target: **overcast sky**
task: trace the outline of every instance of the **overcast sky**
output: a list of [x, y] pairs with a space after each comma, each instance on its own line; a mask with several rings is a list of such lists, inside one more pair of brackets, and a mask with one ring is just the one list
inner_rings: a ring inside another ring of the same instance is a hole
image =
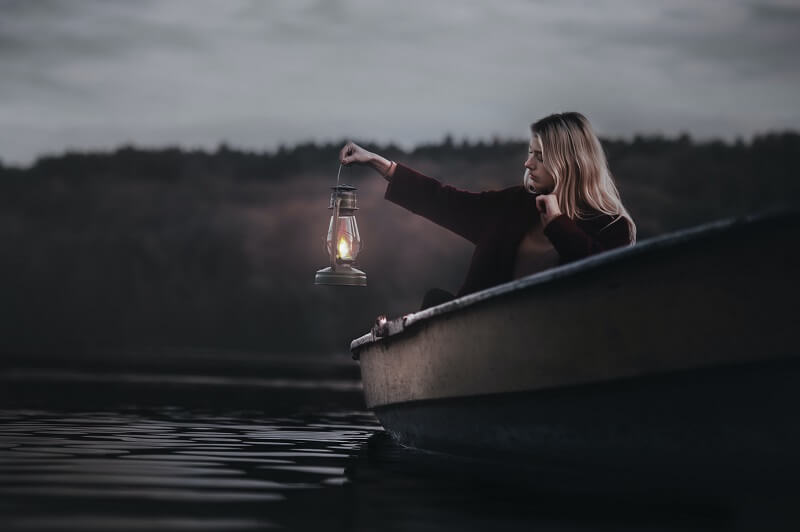
[[145, 146], [175, 145], [214, 148], [223, 140], [236, 147], [267, 149], [306, 140], [326, 141], [350, 138], [396, 142], [406, 147], [452, 134], [456, 138], [525, 137], [529, 122], [555, 111], [578, 110], [587, 115], [601, 135], [628, 137], [638, 132], [673, 135], [684, 130], [699, 138], [745, 136], [768, 130], [800, 129], [800, 1], [692, 0], [657, 1], [627, 0], [588, 2], [515, 0], [490, 1], [428, 0], [379, 1], [369, 0], [123, 0], [0, 0], [0, 157], [5, 163], [26, 164], [42, 153], [58, 153], [70, 148], [111, 148], [127, 143]]

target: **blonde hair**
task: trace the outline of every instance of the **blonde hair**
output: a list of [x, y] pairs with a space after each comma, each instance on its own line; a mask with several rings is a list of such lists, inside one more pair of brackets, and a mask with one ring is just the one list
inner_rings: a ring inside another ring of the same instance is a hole
[[531, 133], [539, 136], [542, 146], [543, 164], [553, 177], [555, 185], [554, 191], [560, 208], [569, 218], [585, 219], [601, 213], [616, 217], [609, 225], [623, 218], [628, 226], [632, 245], [636, 240], [636, 225], [622, 203], [619, 193], [609, 169], [603, 148], [585, 116], [576, 112], [552, 114], [537, 121], [531, 125]]

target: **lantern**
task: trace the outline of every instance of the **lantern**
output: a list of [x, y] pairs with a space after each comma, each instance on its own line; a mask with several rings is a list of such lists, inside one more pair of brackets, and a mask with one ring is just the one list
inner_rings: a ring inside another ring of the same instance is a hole
[[336, 185], [332, 190], [329, 207], [332, 211], [325, 246], [331, 265], [316, 272], [315, 285], [366, 286], [366, 276], [364, 272], [353, 267], [361, 247], [361, 241], [355, 216], [357, 208], [356, 193], [356, 187], [348, 185]]

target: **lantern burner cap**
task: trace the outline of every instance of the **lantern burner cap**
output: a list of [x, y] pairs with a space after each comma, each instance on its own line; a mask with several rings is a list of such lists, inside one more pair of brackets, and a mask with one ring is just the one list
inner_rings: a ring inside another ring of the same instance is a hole
[[329, 209], [333, 209], [336, 197], [340, 197], [340, 209], [345, 210], [358, 210], [357, 204], [356, 193], [357, 188], [351, 185], [344, 184], [341, 185], [330, 187], [332, 191], [330, 199]]

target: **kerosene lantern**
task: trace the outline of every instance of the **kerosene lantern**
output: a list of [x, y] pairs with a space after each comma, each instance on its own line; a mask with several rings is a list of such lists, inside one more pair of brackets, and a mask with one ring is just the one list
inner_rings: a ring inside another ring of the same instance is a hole
[[315, 285], [367, 286], [366, 273], [353, 267], [361, 247], [361, 241], [355, 216], [357, 208], [356, 187], [349, 185], [339, 185], [337, 176], [337, 186], [331, 187], [332, 191], [329, 208], [332, 212], [325, 247], [330, 260], [330, 266], [316, 272]]

